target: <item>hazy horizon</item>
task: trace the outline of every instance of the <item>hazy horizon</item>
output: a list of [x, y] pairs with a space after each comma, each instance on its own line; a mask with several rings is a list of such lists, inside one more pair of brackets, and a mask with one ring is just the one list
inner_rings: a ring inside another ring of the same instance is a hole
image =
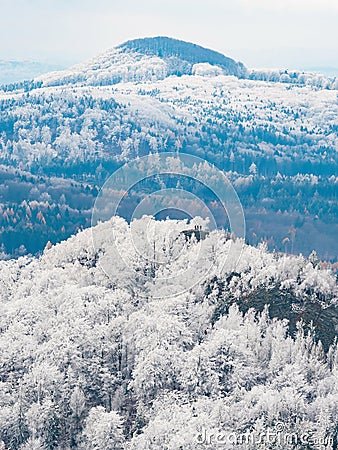
[[[245, 58], [237, 58], [231, 54], [223, 52], [218, 49], [198, 43], [198, 45], [217, 51], [237, 61], [244, 63], [248, 68], [267, 69], [271, 69], [284, 68], [289, 69], [319, 72], [325, 73], [333, 76], [338, 75], [338, 61], [336, 65], [321, 65], [311, 64], [307, 65], [293, 64], [283, 64], [283, 59], [285, 62], [285, 58], [281, 58], [281, 64], [248, 64]], [[50, 58], [32, 59], [27, 58], [23, 59], [13, 57], [7, 58], [0, 58], [0, 62], [27, 63], [39, 64], [49, 66], [54, 66], [56, 70], [62, 70], [83, 62], [103, 53], [127, 40], [125, 40], [110, 47], [104, 49], [94, 54], [84, 58], [76, 58], [60, 60], [56, 59], [54, 60]], [[134, 36], [129, 39], [148, 37], [151, 36]], [[184, 40], [187, 42], [197, 43], [194, 41]], [[175, 39], [175, 36], [169, 36]], [[242, 53], [246, 53], [244, 49]], [[150, 37], [156, 37], [155, 35]], [[254, 57], [251, 58], [253, 61]]]
[[0, 31], [0, 39], [7, 44], [0, 49], [0, 60], [34, 61], [66, 67], [91, 58], [127, 40], [140, 37], [164, 35], [195, 43], [220, 52], [230, 57], [243, 62], [247, 67], [270, 68], [280, 67], [294, 69], [308, 70], [312, 68], [336, 70], [338, 66], [338, 29], [336, 25], [338, 18], [338, 5], [332, 0], [294, 0], [273, 3], [266, 0], [238, 0], [234, 2], [226, 0], [211, 0], [207, 2], [186, 0], [182, 1], [174, 0], [160, 4], [152, 0], [144, 0], [141, 5], [133, 0], [125, 2], [102, 0], [70, 0], [51, 1], [33, 0], [28, 4], [22, 0], [2, 0], [2, 15], [6, 18]]
[[[41, 74], [56, 70], [64, 70], [73, 66], [107, 51], [110, 48], [106, 48], [100, 52], [83, 59], [62, 60], [40, 59], [31, 59], [0, 58], [0, 84], [21, 81], [25, 79], [32, 78]], [[300, 65], [296, 63], [292, 65], [287, 65], [282, 63], [269, 65], [267, 64], [247, 64], [246, 60], [242, 58], [237, 58], [228, 53], [224, 53], [225, 55], [230, 57], [245, 64], [246, 67], [260, 69], [281, 69], [298, 70], [312, 72], [318, 72], [330, 77], [338, 76], [338, 64], [335, 66], [317, 65], [313, 64], [305, 65]], [[14, 64], [13, 72], [11, 72], [9, 68], [5, 73], [3, 68], [6, 63]], [[22, 64], [22, 67], [14, 68], [17, 63]], [[208, 47], [213, 50], [220, 51], [214, 48]], [[284, 61], [282, 57], [280, 61]]]

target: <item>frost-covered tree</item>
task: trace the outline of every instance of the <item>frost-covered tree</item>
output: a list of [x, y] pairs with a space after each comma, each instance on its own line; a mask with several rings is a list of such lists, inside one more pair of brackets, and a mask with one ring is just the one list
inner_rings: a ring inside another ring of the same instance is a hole
[[83, 449], [90, 450], [99, 450], [103, 449], [110, 450], [122, 450], [124, 447], [124, 439], [122, 429], [122, 418], [114, 411], [107, 413], [103, 407], [96, 407], [91, 409], [88, 415], [83, 432]]
[[[7, 449], [33, 448], [51, 450], [82, 448], [87, 450], [132, 449], [195, 448], [205, 433], [233, 433], [272, 430], [282, 421], [287, 432], [300, 434], [305, 430], [313, 435], [332, 437], [338, 422], [338, 356], [334, 327], [338, 294], [336, 280], [332, 272], [313, 265], [307, 258], [269, 253], [266, 245], [251, 247], [221, 231], [210, 232], [200, 244], [194, 237], [186, 239], [182, 232], [192, 226], [185, 221], [168, 220], [160, 221], [144, 217], [131, 225], [117, 217], [92, 229], [85, 230], [62, 243], [48, 248], [40, 258], [23, 258], [0, 262], [0, 362], [0, 437]], [[148, 262], [138, 251], [153, 253], [155, 244], [157, 266], [151, 277], [147, 276]], [[111, 238], [112, 228], [129, 267], [115, 258]], [[229, 253], [234, 247], [241, 250], [241, 259], [231, 258]], [[137, 249], [131, 240], [133, 229], [140, 239]], [[183, 274], [191, 265], [194, 269], [189, 277]], [[93, 247], [92, 233], [96, 233], [96, 248]], [[109, 261], [109, 273], [102, 270]], [[275, 307], [279, 313], [270, 316]], [[312, 325], [316, 317], [323, 318]]]

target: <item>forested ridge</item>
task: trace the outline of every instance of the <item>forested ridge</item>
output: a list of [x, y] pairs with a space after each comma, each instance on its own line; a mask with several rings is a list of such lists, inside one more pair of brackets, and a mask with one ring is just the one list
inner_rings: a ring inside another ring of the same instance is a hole
[[[338, 420], [337, 346], [332, 331], [337, 325], [337, 305], [338, 291], [335, 276], [329, 271], [320, 269], [316, 257], [288, 256], [269, 253], [264, 245], [255, 248], [220, 231], [213, 231], [201, 242], [183, 237], [182, 232], [200, 222], [139, 220], [134, 225], [142, 245], [143, 235], [150, 228], [156, 231], [147, 245], [157, 251], [156, 261], [151, 262], [136, 250], [130, 238], [131, 227], [121, 218], [117, 217], [92, 229], [85, 230], [61, 244], [46, 248], [41, 258], [22, 258], [0, 262], [0, 436], [6, 449], [35, 450], [58, 449], [185, 449], [210, 448], [198, 440], [203, 430], [224, 433], [258, 432], [268, 428], [277, 432], [281, 422], [285, 431], [299, 435], [305, 431], [315, 438], [330, 438], [327, 448], [335, 449]], [[171, 296], [175, 276], [195, 262], [197, 257], [196, 284], [188, 277], [180, 277], [182, 285], [179, 295]], [[122, 249], [127, 268], [115, 257], [111, 241], [111, 229]], [[320, 321], [314, 323], [311, 310], [324, 315], [329, 311], [330, 325], [323, 329]], [[274, 443], [272, 449], [296, 448], [291, 445]], [[232, 257], [234, 248], [241, 248], [241, 258]], [[292, 319], [291, 328], [283, 317], [283, 301], [285, 306], [284, 317]], [[251, 308], [261, 303], [261, 314]], [[109, 264], [109, 276], [101, 269]], [[243, 450], [257, 446], [239, 445]], [[92, 233], [97, 237], [93, 248]]]
[[[0, 162], [5, 170], [17, 169], [15, 192], [29, 190], [23, 177], [46, 180], [36, 187], [39, 192], [30, 189], [25, 200], [43, 202], [47, 197], [51, 208], [40, 207], [46, 223], [38, 226], [41, 238], [34, 248], [22, 242], [22, 229], [30, 226], [30, 220], [21, 211], [24, 206], [12, 199], [13, 184], [3, 174], [0, 199], [3, 215], [0, 229], [4, 255], [18, 256], [22, 243], [29, 254], [42, 250], [47, 241], [58, 242], [82, 227], [88, 226], [88, 210], [97, 190], [111, 173], [126, 162], [152, 153], [163, 152], [187, 153], [201, 157], [225, 172], [237, 189], [245, 210], [249, 227], [248, 240], [252, 245], [265, 240], [272, 249], [309, 255], [314, 248], [322, 260], [336, 261], [338, 256], [334, 243], [337, 232], [337, 100], [336, 79], [288, 70], [265, 71], [251, 70], [223, 55], [189, 43], [163, 37], [129, 41], [89, 61], [62, 72], [52, 72], [30, 81], [0, 87]], [[65, 220], [65, 233], [61, 232], [56, 216], [66, 203], [72, 220]], [[70, 199], [67, 187], [73, 181], [78, 183], [77, 203]], [[55, 193], [60, 191], [62, 185], [64, 191], [56, 198]]]

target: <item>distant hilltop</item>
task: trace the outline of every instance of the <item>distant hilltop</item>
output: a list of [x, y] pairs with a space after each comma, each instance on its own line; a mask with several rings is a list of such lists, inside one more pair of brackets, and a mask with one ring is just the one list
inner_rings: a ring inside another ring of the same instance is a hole
[[[233, 76], [239, 79], [249, 79], [255, 81], [277, 82], [298, 85], [307, 85], [322, 89], [337, 89], [338, 81], [336, 77], [330, 77], [314, 72], [307, 72], [282, 68], [278, 69], [248, 69], [244, 64], [218, 52], [196, 44], [164, 36], [129, 40], [85, 62], [76, 65], [66, 70], [55, 70], [48, 73], [47, 69], [32, 67], [23, 68], [22, 74], [18, 79], [27, 79], [25, 83], [12, 83], [12, 85], [0, 87], [3, 91], [14, 90], [31, 90], [38, 87], [65, 86], [69, 85], [104, 86], [110, 86], [122, 83], [156, 82], [172, 76], [205, 76], [209, 77], [222, 76]], [[3, 67], [0, 73], [0, 83], [7, 83], [9, 78], [2, 78], [6, 72]], [[14, 70], [19, 71], [18, 66]]]
[[247, 70], [243, 64], [232, 59], [216, 51], [208, 49], [196, 44], [176, 39], [163, 36], [155, 37], [130, 40], [120, 45], [119, 48], [124, 49], [129, 49], [145, 55], [150, 55], [162, 58], [174, 58], [186, 62], [186, 71], [191, 72], [192, 65], [200, 63], [207, 63], [211, 65], [216, 65], [223, 69], [226, 74], [242, 77], [247, 76]]

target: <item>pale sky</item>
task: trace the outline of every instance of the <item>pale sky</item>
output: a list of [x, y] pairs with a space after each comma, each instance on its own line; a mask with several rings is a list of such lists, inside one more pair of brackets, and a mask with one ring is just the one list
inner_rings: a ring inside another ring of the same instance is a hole
[[282, 67], [303, 69], [325, 67], [338, 68], [338, 0], [174, 0], [170, 1], [148, 0], [0, 0], [1, 14], [0, 41], [0, 59], [21, 59], [67, 64], [83, 61], [127, 40], [138, 37], [164, 35], [194, 42], [218, 51], [243, 62], [249, 67]]

